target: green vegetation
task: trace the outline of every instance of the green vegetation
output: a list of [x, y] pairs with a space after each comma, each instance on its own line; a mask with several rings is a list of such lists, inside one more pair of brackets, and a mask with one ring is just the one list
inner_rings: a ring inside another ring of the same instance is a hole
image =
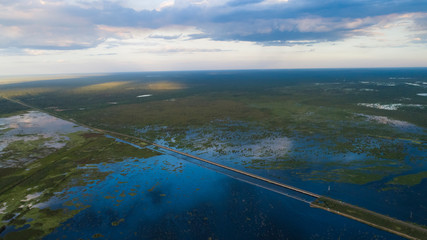
[[[398, 174], [413, 167], [410, 162], [422, 156], [412, 154], [412, 149], [416, 148], [421, 152], [426, 151], [427, 134], [425, 133], [427, 109], [427, 98], [417, 96], [419, 89], [406, 85], [405, 80], [389, 79], [390, 74], [403, 74], [398, 70], [376, 71], [297, 71], [285, 72], [226, 72], [213, 76], [209, 72], [187, 73], [155, 73], [148, 77], [143, 74], [128, 74], [86, 77], [68, 80], [51, 81], [48, 87], [41, 82], [7, 85], [0, 91], [2, 95], [12, 97], [67, 119], [74, 119], [79, 122], [94, 127], [140, 137], [151, 141], [162, 140], [171, 146], [194, 151], [214, 151], [216, 155], [238, 154], [252, 159], [245, 161], [247, 168], [260, 169], [295, 170], [304, 179], [364, 184], [381, 179], [392, 174]], [[253, 144], [270, 144], [260, 141], [273, 137], [286, 137], [299, 145], [279, 154], [275, 150], [245, 146]], [[358, 103], [405, 104], [420, 105], [421, 107], [404, 107], [393, 111], [366, 107]], [[413, 81], [426, 81], [423, 74], [407, 71], [407, 75], [413, 76]], [[393, 120], [400, 120], [403, 126], [393, 125]], [[381, 122], [374, 117], [390, 120]], [[331, 160], [332, 155], [343, 158]], [[316, 171], [308, 171], [315, 164]], [[143, 141], [135, 144], [144, 146]], [[316, 143], [308, 143], [311, 138]]]
[[[118, 142], [101, 134], [90, 132], [78, 132], [66, 135], [70, 139], [66, 146], [50, 154], [24, 166], [0, 169], [0, 202], [4, 203], [5, 209], [0, 215], [0, 219], [8, 225], [17, 228], [30, 225], [23, 230], [6, 234], [5, 239], [38, 239], [49, 233], [63, 222], [88, 206], [82, 205], [77, 199], [70, 203], [75, 209], [67, 208], [52, 210], [48, 207], [33, 207], [37, 204], [42, 204], [61, 192], [74, 186], [83, 186], [94, 180], [101, 180], [109, 174], [108, 172], [100, 172], [95, 168], [81, 168], [86, 165], [93, 164], [120, 161], [130, 157], [145, 158], [158, 154], [146, 149], [138, 149], [126, 144]], [[41, 142], [46, 139], [41, 139], [24, 144], [15, 142], [8, 147], [16, 150], [16, 154], [39, 147]]]
[[112, 226], [119, 226], [121, 222], [124, 222], [126, 220], [122, 218], [123, 219], [120, 219], [111, 223]]
[[427, 171], [423, 171], [423, 172], [412, 174], [404, 175], [393, 178], [393, 180], [389, 181], [388, 184], [400, 185], [413, 186], [419, 184], [423, 179], [427, 178]]
[[409, 167], [401, 167], [375, 166], [369, 167], [364, 167], [356, 169], [347, 169], [343, 168], [339, 169], [335, 169], [328, 171], [313, 171], [309, 174], [307, 174], [306, 178], [313, 180], [320, 180], [328, 182], [339, 182], [357, 184], [361, 185], [373, 182], [378, 181], [391, 174], [399, 173], [405, 171]]
[[92, 126], [103, 128], [125, 133], [132, 134], [132, 128], [143, 128], [147, 126], [168, 126], [168, 128], [178, 130], [187, 128], [193, 126], [206, 126], [207, 123], [220, 119], [240, 120], [243, 119], [251, 121], [260, 119], [266, 116], [266, 113], [249, 107], [239, 102], [224, 100], [214, 100], [201, 97], [188, 97], [172, 101], [153, 101], [135, 104], [117, 105], [108, 106], [96, 109], [77, 112], [70, 112], [64, 113], [77, 120], [86, 123]]
[[[9, 101], [5, 99], [0, 97], [0, 118], [3, 118], [12, 116], [20, 114], [25, 112], [30, 109], [23, 106]], [[0, 95], [1, 97], [1, 93]]]
[[50, 140], [50, 138], [45, 138], [41, 137], [34, 140], [20, 140], [9, 143], [5, 149], [3, 149], [3, 154], [0, 155], [0, 162], [10, 161], [14, 161], [16, 165], [24, 165], [28, 161], [41, 158], [45, 156], [54, 151], [54, 149], [48, 148], [44, 146], [45, 142]]
[[[211, 153], [225, 162], [229, 160], [231, 164], [242, 164], [250, 171], [273, 169], [268, 177], [296, 178], [307, 181], [348, 183], [361, 185], [376, 182], [380, 183], [377, 190], [383, 189], [384, 185], [380, 180], [420, 168], [424, 172], [396, 177], [387, 184], [413, 186], [421, 183], [426, 176], [425, 170], [427, 98], [416, 96], [419, 90], [406, 85], [403, 81], [393, 80], [395, 88], [382, 84], [389, 81], [389, 71], [381, 74], [358, 74], [352, 71], [330, 74], [320, 71], [297, 73], [278, 73], [267, 75], [263, 72], [235, 73], [222, 73], [215, 76], [208, 73], [152, 73], [158, 77], [150, 78], [142, 74], [127, 74], [56, 81], [6, 85], [0, 89], [0, 95], [21, 101], [65, 119], [72, 119], [89, 126], [119, 133], [110, 135], [144, 147], [146, 142], [120, 134], [127, 134], [174, 147], [198, 153]], [[120, 161], [129, 157], [149, 157], [157, 154], [148, 149], [137, 149], [95, 132], [80, 132], [66, 135], [69, 139], [66, 146], [60, 149], [47, 149], [43, 144], [48, 138], [27, 141], [21, 140], [8, 145], [0, 159], [22, 159], [31, 156], [38, 161], [29, 161], [6, 168], [0, 168], [0, 202], [5, 203], [5, 211], [0, 214], [0, 219], [17, 228], [29, 225], [27, 229], [5, 235], [7, 239], [32, 237], [39, 238], [86, 207], [76, 199], [65, 204], [71, 207], [61, 211], [32, 207], [37, 204], [44, 203], [57, 193], [74, 186], [82, 186], [94, 181], [104, 179], [109, 173], [98, 171], [94, 164]], [[362, 209], [325, 198], [320, 198], [312, 206], [334, 211], [374, 225], [413, 236], [421, 236], [412, 227]], [[0, 98], [0, 116], [11, 116], [29, 109]], [[358, 103], [405, 104], [421, 107], [404, 107], [394, 110], [371, 108]], [[163, 169], [174, 172], [182, 171], [181, 166], [168, 166]], [[120, 226], [125, 219], [112, 219], [111, 226]], [[419, 81], [427, 81], [422, 74], [413, 78]], [[128, 196], [137, 197], [132, 191]], [[103, 236], [96, 233], [93, 238]]]
[[256, 159], [249, 162], [242, 163], [248, 168], [259, 169], [291, 170], [301, 178], [305, 180], [346, 183], [362, 185], [381, 180], [385, 177], [390, 175], [402, 173], [411, 169], [410, 166], [403, 164], [393, 164], [393, 161], [382, 161], [376, 160], [354, 161], [346, 163], [336, 162], [323, 163], [316, 168], [312, 168], [313, 164], [309, 161], [302, 159], [289, 158], [282, 160], [269, 160]]
[[410, 239], [424, 239], [427, 234], [427, 229], [425, 226], [421, 226], [411, 223], [405, 222], [383, 215], [374, 212], [333, 199], [325, 197], [321, 197], [312, 203], [311, 202], [311, 207], [320, 208], [337, 214], [342, 215], [361, 222], [372, 226], [404, 237]]

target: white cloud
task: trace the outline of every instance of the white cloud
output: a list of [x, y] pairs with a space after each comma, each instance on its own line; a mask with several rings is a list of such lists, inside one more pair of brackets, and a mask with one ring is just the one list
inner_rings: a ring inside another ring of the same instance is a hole
[[[403, 65], [422, 66], [426, 64], [427, 13], [398, 10], [394, 11], [382, 10], [368, 16], [366, 12], [340, 8], [347, 3], [333, 5], [313, 0], [295, 1], [268, 0], [260, 2], [244, 1], [241, 6], [239, 1], [233, 0], [236, 4], [229, 6], [229, 0], [156, 0], [149, 1], [129, 0], [87, 0], [3, 0], [0, 4], [0, 73], [35, 72], [42, 73], [47, 71], [66, 72], [80, 71], [85, 72], [198, 69], [324, 67], [379, 66], [396, 66]], [[351, 1], [352, 5], [365, 1]]]
[[160, 4], [156, 9], [158, 11], [162, 11], [162, 9], [169, 7], [171, 7], [175, 5], [175, 1], [173, 0], [168, 0], [170, 1], [165, 1]]
[[263, 4], [280, 4], [287, 3], [290, 1], [288, 0], [266, 0], [261, 3]]

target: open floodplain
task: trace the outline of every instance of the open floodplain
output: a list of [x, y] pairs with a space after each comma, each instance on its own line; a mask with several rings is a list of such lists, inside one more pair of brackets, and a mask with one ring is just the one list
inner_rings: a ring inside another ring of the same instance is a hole
[[[375, 213], [407, 222], [419, 231], [408, 237], [423, 239], [427, 221], [427, 69], [356, 69], [352, 70], [285, 70], [128, 73], [53, 79], [0, 85], [0, 239], [92, 239], [237, 239], [397, 239], [401, 237], [357, 221], [390, 224], [388, 231], [411, 232], [401, 225], [393, 226]], [[320, 195], [319, 199], [305, 197], [293, 192], [276, 189], [264, 183], [172, 151], [167, 148]], [[341, 205], [340, 201], [364, 208], [360, 209]]]

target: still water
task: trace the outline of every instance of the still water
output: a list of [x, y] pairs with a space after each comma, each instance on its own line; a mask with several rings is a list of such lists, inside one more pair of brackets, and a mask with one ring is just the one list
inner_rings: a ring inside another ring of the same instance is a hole
[[100, 237], [104, 239], [339, 239], [401, 239], [395, 236], [360, 223], [317, 209], [310, 208], [308, 204], [235, 179], [217, 172], [177, 158], [173, 156], [162, 155], [145, 159], [130, 158], [122, 162], [86, 166], [91, 168], [95, 167], [102, 171], [110, 173], [105, 180], [92, 182], [85, 186], [72, 188], [57, 194], [58, 196], [47, 203], [44, 207], [57, 208], [64, 207], [63, 203], [71, 200], [87, 207], [49, 235], [44, 239], [84, 239]]
[[[394, 186], [388, 183], [395, 177], [427, 170], [425, 145], [418, 146], [405, 139], [382, 140], [390, 144], [399, 143], [404, 147], [405, 158], [401, 160], [393, 159], [382, 162], [378, 159], [371, 164], [372, 157], [367, 153], [356, 154], [351, 152], [337, 153], [321, 146], [323, 145], [333, 145], [332, 141], [322, 139], [320, 135], [313, 137], [294, 136], [290, 138], [275, 132], [268, 132], [260, 128], [255, 130], [252, 127], [250, 131], [216, 131], [214, 137], [206, 134], [206, 129], [192, 129], [186, 132], [184, 142], [190, 142], [197, 147], [190, 148], [171, 146], [170, 142], [160, 139], [154, 142], [212, 161], [299, 188], [321, 195], [331, 197], [387, 215], [401, 220], [413, 222], [423, 225], [427, 223], [425, 203], [427, 196], [427, 181], [425, 180], [413, 186]], [[346, 175], [351, 175], [351, 170], [357, 169], [370, 168], [377, 170], [363, 172], [358, 178], [369, 177], [369, 174], [380, 174], [378, 178], [366, 183], [358, 184], [339, 180], [340, 175], [334, 173], [344, 170], [350, 170]], [[288, 162], [280, 167], [273, 167], [281, 162], [283, 152], [299, 161], [294, 165]], [[253, 135], [264, 133], [269, 137], [252, 139]], [[411, 125], [400, 130], [406, 132], [417, 128]], [[212, 141], [210, 148], [200, 147], [207, 141]], [[262, 157], [247, 151], [248, 147], [258, 154], [263, 153]], [[299, 151], [287, 152], [286, 148], [303, 149]], [[393, 167], [393, 171], [387, 172], [387, 167]], [[374, 139], [369, 144], [377, 144]], [[225, 138], [231, 136], [231, 140]]]

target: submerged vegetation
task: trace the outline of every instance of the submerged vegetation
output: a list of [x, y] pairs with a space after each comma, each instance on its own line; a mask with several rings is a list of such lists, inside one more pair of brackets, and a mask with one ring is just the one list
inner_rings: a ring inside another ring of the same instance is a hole
[[[9, 96], [49, 112], [95, 127], [141, 137], [150, 141], [160, 141], [170, 146], [201, 152], [210, 151], [217, 155], [231, 154], [235, 157], [245, 157], [246, 167], [256, 169], [289, 169], [289, 165], [281, 164], [293, 161], [300, 170], [310, 168], [314, 161], [318, 167], [309, 173], [312, 177], [301, 175], [305, 179], [313, 179], [364, 184], [379, 180], [391, 174], [401, 173], [412, 168], [412, 163], [423, 157], [426, 147], [425, 119], [427, 114], [427, 99], [416, 94], [426, 87], [423, 70], [406, 70], [395, 69], [366, 72], [362, 70], [296, 71], [239, 71], [221, 72], [217, 75], [209, 72], [185, 73], [173, 73], [127, 74], [89, 77], [77, 79], [9, 85], [0, 92], [1, 96]], [[359, 104], [367, 102], [378, 103], [401, 103], [421, 107], [401, 108], [395, 110], [375, 109]], [[292, 147], [272, 149], [257, 146], [288, 137]], [[259, 159], [271, 159], [261, 165], [257, 164]], [[408, 86], [408, 79], [417, 84]], [[380, 169], [386, 163], [386, 169]]]
[[387, 184], [401, 185], [412, 186], [422, 183], [420, 182], [424, 180], [422, 179], [427, 179], [427, 171], [424, 171], [422, 172], [417, 173], [413, 174], [409, 174], [396, 177], [391, 181]]
[[[302, 187], [322, 186], [327, 190], [330, 185], [355, 186], [357, 190], [366, 189], [383, 194], [402, 190], [402, 185], [413, 191], [426, 184], [427, 110], [427, 98], [418, 94], [427, 88], [425, 70], [394, 69], [386, 70], [247, 71], [179, 73], [121, 74], [4, 85], [0, 91], [0, 96], [15, 99], [57, 116], [93, 127], [116, 132], [107, 138], [100, 134], [86, 130], [63, 134], [61, 138], [52, 138], [64, 146], [48, 147], [52, 137], [34, 134], [7, 144], [0, 156], [1, 163], [20, 158], [17, 164], [0, 168], [1, 186], [0, 200], [7, 202], [4, 207], [0, 206], [0, 216], [9, 225], [28, 230], [30, 235], [40, 236], [55, 228], [58, 224], [86, 207], [77, 201], [70, 202], [71, 209], [65, 212], [30, 207], [54, 197], [53, 193], [105, 177], [106, 172], [99, 172], [90, 165], [122, 160], [128, 157], [148, 157], [156, 154], [147, 148], [147, 142], [155, 142], [231, 166], [281, 181], [290, 181]], [[0, 118], [24, 113], [28, 108], [0, 98]], [[398, 200], [372, 199], [380, 201], [378, 208], [393, 211]], [[32, 219], [36, 216], [54, 216], [52, 222], [45, 223]], [[10, 128], [0, 125], [0, 138], [7, 135]], [[115, 137], [137, 145], [140, 149], [115, 141]], [[119, 218], [111, 222], [112, 227], [126, 223]], [[338, 193], [329, 191], [325, 194], [346, 195], [345, 189]], [[425, 226], [426, 218], [414, 219]], [[119, 133], [146, 139], [140, 141]], [[407, 85], [408, 81], [417, 85]], [[128, 193], [132, 198], [136, 193]]]
[[[118, 142], [101, 134], [86, 131], [65, 134], [65, 145], [54, 151], [44, 145], [49, 140], [45, 138], [26, 141], [20, 140], [9, 143], [1, 156], [0, 164], [12, 157], [19, 159], [30, 157], [36, 158], [32, 161], [12, 166], [4, 166], [0, 168], [0, 201], [3, 205], [1, 206], [0, 217], [1, 222], [7, 226], [3, 239], [38, 239], [49, 233], [63, 222], [89, 206], [80, 204], [78, 198], [64, 205], [52, 208], [48, 202], [52, 199], [61, 198], [61, 192], [76, 186], [83, 186], [95, 181], [101, 181], [108, 173], [85, 167], [94, 164], [121, 161], [130, 157], [147, 158], [158, 154], [146, 149], [138, 149], [123, 143]], [[32, 151], [36, 155], [31, 157]]]

